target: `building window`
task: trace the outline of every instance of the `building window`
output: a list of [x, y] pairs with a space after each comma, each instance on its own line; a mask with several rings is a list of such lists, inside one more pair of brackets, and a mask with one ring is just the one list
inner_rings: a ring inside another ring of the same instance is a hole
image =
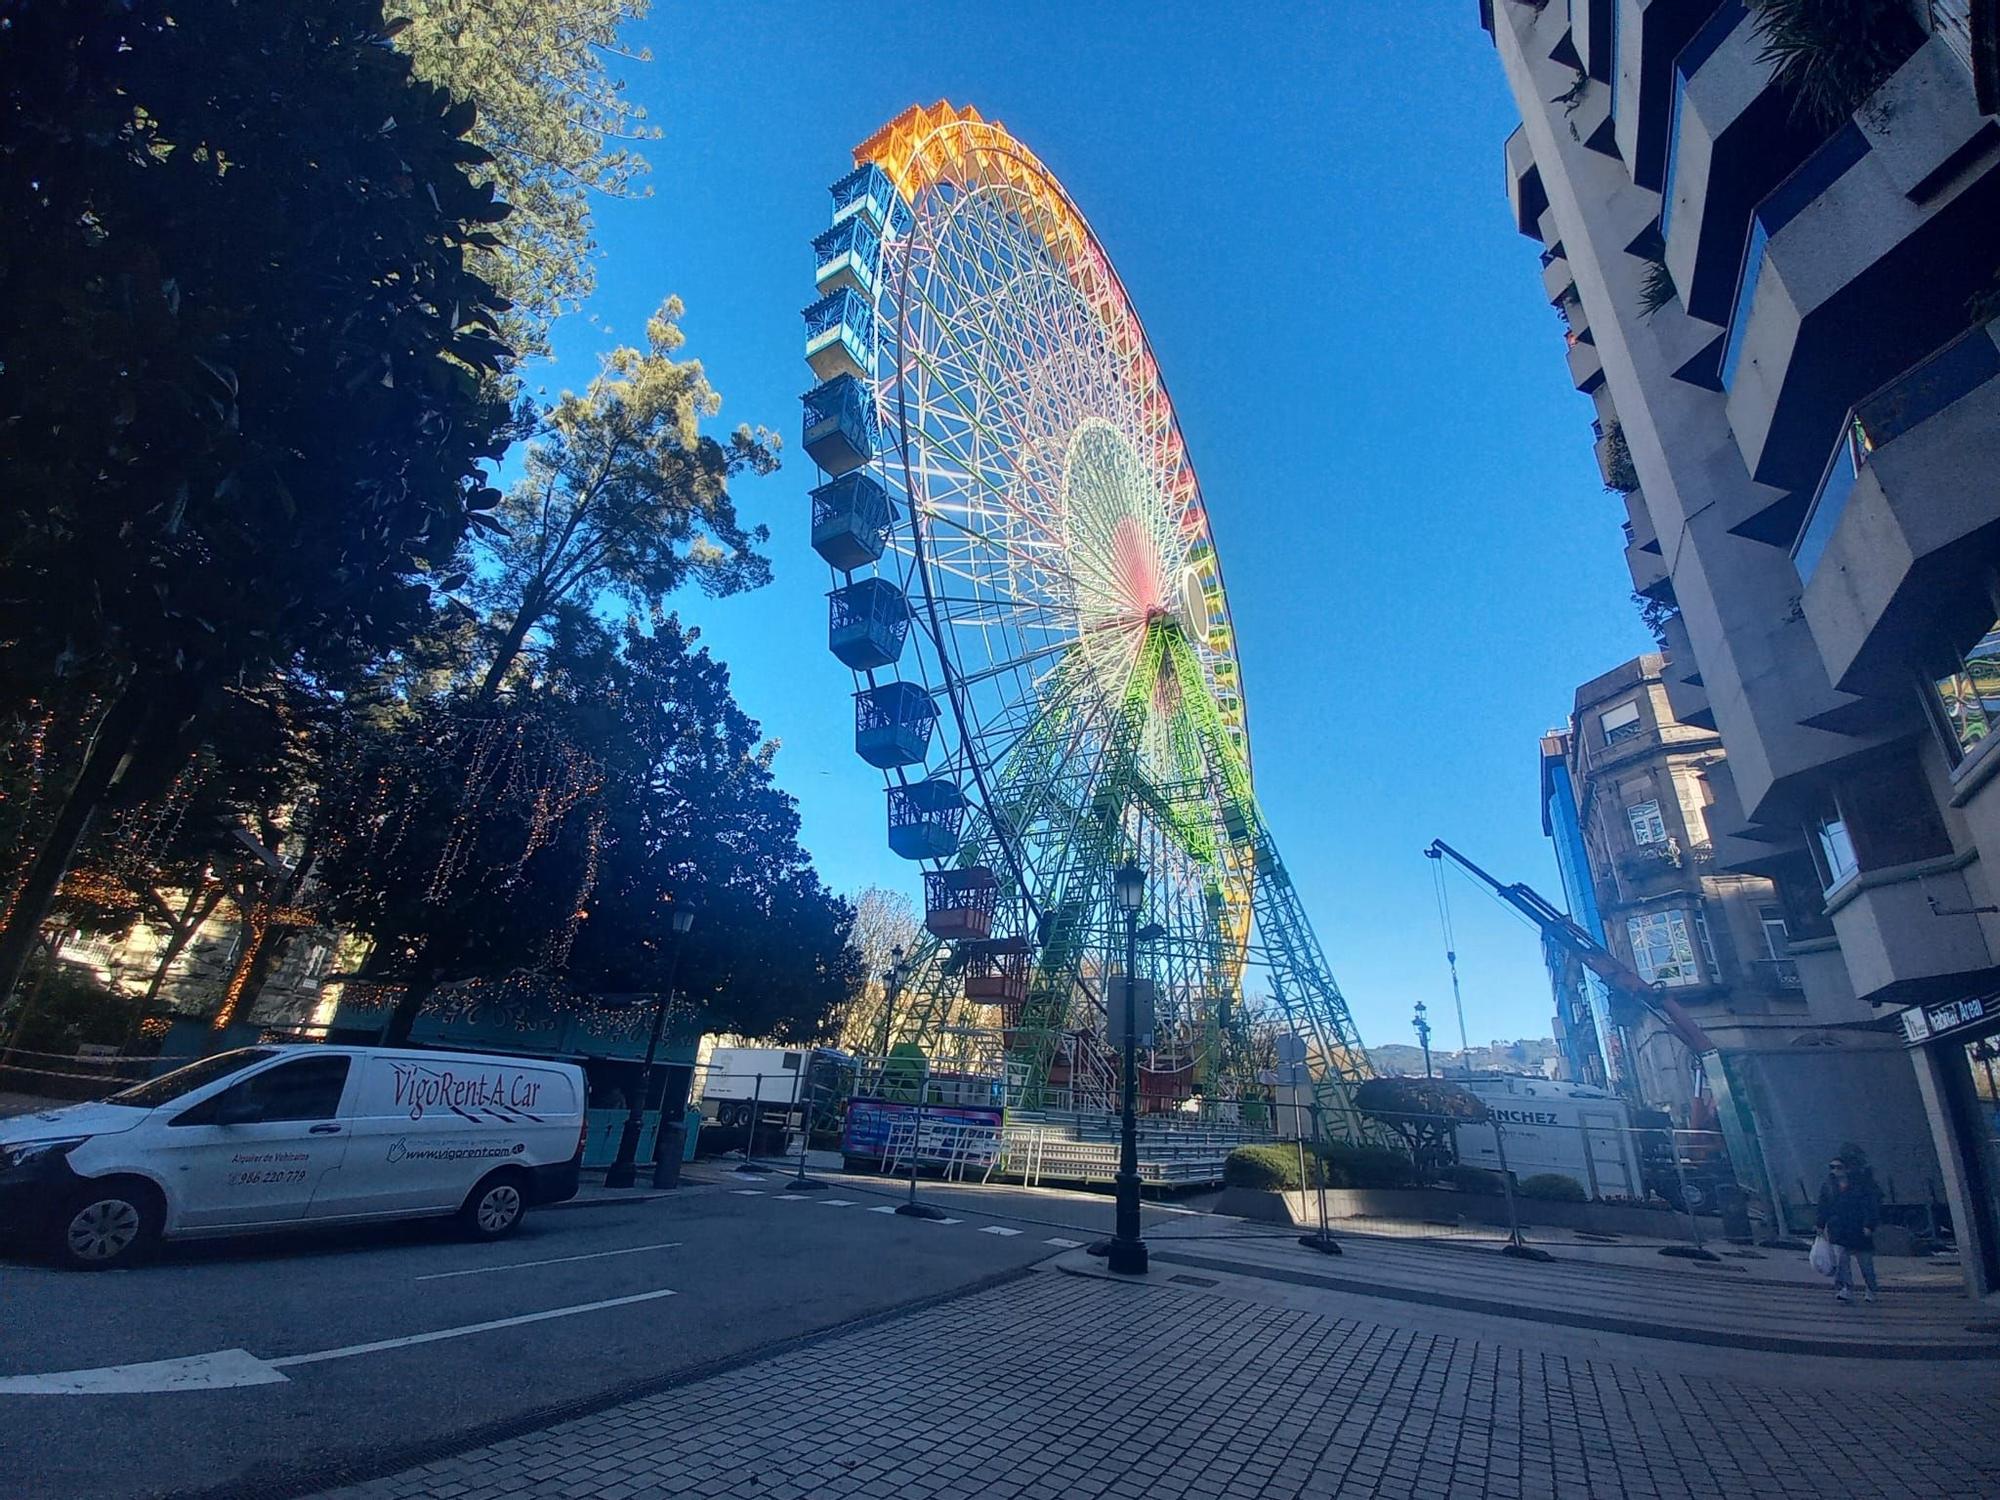
[[1789, 958], [1789, 928], [1781, 907], [1761, 906], [1758, 911], [1767, 958], [1775, 961]]
[[1951, 670], [1932, 680], [1933, 699], [1947, 749], [1955, 763], [1971, 753], [1989, 735], [2000, 720], [2000, 621], [1967, 652], [1950, 660]]
[[1668, 837], [1659, 803], [1653, 800], [1627, 808], [1627, 813], [1635, 843], [1642, 845], [1664, 843]]
[[1703, 961], [1709, 974], [1719, 980], [1721, 971], [1704, 909], [1697, 907], [1694, 912], [1695, 927]]
[[1858, 866], [1853, 846], [1845, 821], [1837, 811], [1823, 815], [1812, 824], [1810, 844], [1822, 887], [1828, 890], [1857, 872]]
[[1637, 970], [1646, 981], [1670, 987], [1682, 987], [1700, 983], [1700, 975], [1690, 938], [1686, 916], [1680, 910], [1633, 915], [1628, 918], [1628, 933]]
[[1636, 736], [1640, 730], [1640, 717], [1638, 704], [1634, 701], [1625, 703], [1603, 712], [1599, 717], [1604, 743], [1608, 746]]

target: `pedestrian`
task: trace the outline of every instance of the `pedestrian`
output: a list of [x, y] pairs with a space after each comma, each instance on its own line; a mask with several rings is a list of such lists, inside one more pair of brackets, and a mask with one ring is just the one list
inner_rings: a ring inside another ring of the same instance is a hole
[[1852, 1300], [1854, 1270], [1857, 1262], [1865, 1288], [1864, 1301], [1876, 1302], [1878, 1286], [1874, 1262], [1873, 1232], [1880, 1220], [1881, 1195], [1862, 1149], [1846, 1143], [1830, 1163], [1829, 1175], [1820, 1192], [1817, 1225], [1836, 1249], [1837, 1261], [1834, 1276], [1834, 1296], [1843, 1304]]

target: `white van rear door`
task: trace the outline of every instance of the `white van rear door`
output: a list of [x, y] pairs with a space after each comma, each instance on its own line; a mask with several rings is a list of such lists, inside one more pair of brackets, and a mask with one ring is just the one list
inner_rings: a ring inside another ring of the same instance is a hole
[[561, 1148], [554, 1159], [567, 1161], [573, 1152], [581, 1103], [572, 1077], [563, 1070], [510, 1059], [428, 1058], [419, 1053], [366, 1056], [349, 1123], [352, 1136], [344, 1202], [314, 1207], [314, 1216], [442, 1212], [458, 1209], [475, 1183], [496, 1167], [514, 1162], [526, 1166], [550, 1161], [551, 1141]]
[[178, 1114], [147, 1134], [178, 1210], [173, 1220], [176, 1230], [284, 1224], [302, 1219], [327, 1180], [338, 1177], [349, 1145], [340, 1107], [349, 1083], [352, 1056], [342, 1053], [290, 1055]]

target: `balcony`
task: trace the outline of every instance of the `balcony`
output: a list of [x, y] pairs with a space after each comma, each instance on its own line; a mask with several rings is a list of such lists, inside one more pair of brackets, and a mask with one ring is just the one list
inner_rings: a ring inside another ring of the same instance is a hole
[[1566, 358], [1575, 388], [1586, 394], [1594, 393], [1603, 383], [1604, 375], [1601, 358], [1594, 342], [1573, 336], [1568, 342]]
[[[1854, 401], [1961, 330], [1967, 301], [1993, 274], [1992, 226], [2000, 217], [2000, 127], [1978, 113], [1963, 68], [1936, 37], [1912, 55], [1857, 114], [1763, 200], [1753, 214], [1720, 368], [1728, 420], [1753, 479], [1784, 492], [1777, 505], [1795, 531], [1824, 468], [1826, 437]], [[1752, 518], [1737, 529], [1770, 535], [1772, 518]]]
[[1797, 963], [1789, 958], [1757, 960], [1750, 965], [1753, 986], [1761, 992], [1776, 996], [1803, 995], [1803, 984]]
[[1561, 305], [1574, 295], [1575, 278], [1566, 257], [1554, 250], [1543, 251], [1541, 259], [1543, 285], [1547, 296], [1552, 305]]
[[1525, 127], [1517, 126], [1507, 139], [1504, 148], [1508, 197], [1518, 231], [1528, 237], [1540, 240], [1538, 222], [1548, 206], [1548, 199], [1525, 132]]
[[1676, 881], [1682, 877], [1690, 863], [1676, 840], [1671, 837], [1663, 841], [1639, 845], [1619, 851], [1613, 858], [1621, 877], [1635, 884], [1648, 885]]
[[1975, 903], [1964, 876], [1968, 857], [1954, 856], [1859, 873], [1828, 893], [1827, 906], [1857, 998], [1874, 1005], [1911, 1004], [1976, 984], [1992, 984], [1997, 976], [1977, 915], [1965, 915]]
[[1969, 330], [1850, 410], [1825, 468], [1793, 553], [1808, 621], [1832, 681], [1843, 690], [1887, 695], [1907, 691], [1911, 665], [1938, 640], [1970, 642], [1992, 625], [1993, 606], [1984, 586], [2000, 518], [2000, 322]]
[[1676, 59], [1709, 18], [1710, 7], [1684, 0], [1613, 0], [1611, 106], [1618, 150], [1639, 186], [1658, 191], [1665, 175], [1670, 123], [1675, 98]]

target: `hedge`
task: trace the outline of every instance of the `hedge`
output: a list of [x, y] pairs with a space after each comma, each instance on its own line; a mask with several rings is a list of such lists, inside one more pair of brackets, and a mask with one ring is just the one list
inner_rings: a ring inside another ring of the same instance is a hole
[[1585, 1188], [1572, 1177], [1558, 1173], [1540, 1173], [1522, 1179], [1517, 1185], [1516, 1192], [1520, 1197], [1553, 1202], [1585, 1202], [1589, 1198]]
[[1225, 1162], [1224, 1181], [1226, 1186], [1272, 1191], [1294, 1190], [1301, 1187], [1298, 1152], [1292, 1143], [1241, 1146], [1232, 1150]]
[[1460, 1191], [1499, 1195], [1504, 1191], [1504, 1185], [1500, 1174], [1494, 1170], [1462, 1164], [1455, 1164], [1446, 1168], [1443, 1174], [1444, 1179]]
[[1399, 1152], [1381, 1147], [1328, 1143], [1308, 1148], [1307, 1170], [1313, 1182], [1300, 1183], [1298, 1146], [1292, 1142], [1238, 1147], [1230, 1153], [1225, 1165], [1224, 1180], [1228, 1186], [1277, 1191], [1316, 1185], [1322, 1177], [1327, 1187], [1388, 1188], [1408, 1186], [1415, 1180], [1411, 1162]]

